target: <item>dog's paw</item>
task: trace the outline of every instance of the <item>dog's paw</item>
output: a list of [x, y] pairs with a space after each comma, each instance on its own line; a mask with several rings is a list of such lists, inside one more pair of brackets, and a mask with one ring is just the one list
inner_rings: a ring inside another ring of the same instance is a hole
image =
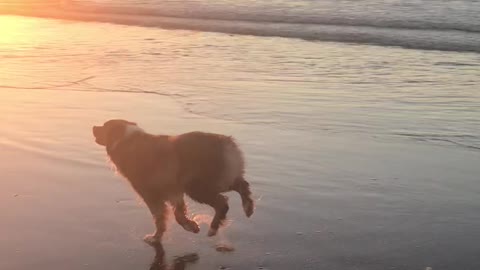
[[249, 200], [244, 203], [243, 202], [243, 207], [245, 214], [247, 217], [251, 217], [253, 215], [254, 211], [254, 204], [252, 200]]
[[144, 242], [152, 246], [155, 246], [161, 243], [161, 239], [158, 235], [152, 234], [148, 234], [150, 235], [147, 235], [143, 238]]
[[212, 237], [216, 235], [218, 231], [218, 229], [212, 228], [210, 228], [207, 234], [208, 237]]
[[194, 221], [192, 220], [190, 220], [181, 226], [187, 231], [195, 233], [199, 233], [200, 232], [200, 228], [198, 224]]

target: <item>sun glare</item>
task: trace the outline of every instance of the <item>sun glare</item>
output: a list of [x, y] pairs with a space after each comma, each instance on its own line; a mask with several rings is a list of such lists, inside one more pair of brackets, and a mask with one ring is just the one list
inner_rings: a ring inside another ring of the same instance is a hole
[[3, 45], [14, 43], [20, 36], [22, 32], [23, 34], [28, 26], [28, 22], [18, 17], [12, 16], [0, 16], [0, 45], [5, 46]]
[[9, 44], [16, 41], [27, 33], [34, 31], [34, 24], [32, 21], [18, 16], [28, 16], [38, 12], [38, 11], [49, 10], [55, 5], [52, 4], [57, 2], [56, 1], [34, 0], [0, 0], [0, 45]]

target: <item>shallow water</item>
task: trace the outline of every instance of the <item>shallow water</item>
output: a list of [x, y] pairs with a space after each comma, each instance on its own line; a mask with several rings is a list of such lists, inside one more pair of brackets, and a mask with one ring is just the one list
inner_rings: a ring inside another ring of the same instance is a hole
[[[23, 19], [16, 22], [14, 17], [2, 17], [2, 25], [7, 25], [0, 48], [0, 57], [3, 63], [0, 78], [4, 89], [29, 88], [53, 88], [59, 91], [129, 92], [152, 96], [163, 95], [171, 97], [190, 113], [244, 123], [272, 125], [287, 129], [294, 128], [313, 132], [354, 133], [397, 140], [417, 140], [476, 149], [480, 148], [480, 122], [480, 93], [476, 87], [480, 82], [480, 56], [476, 54], [410, 50], [371, 46], [356, 46], [334, 43], [306, 42], [292, 39], [233, 36], [187, 31], [170, 31], [137, 27], [128, 27], [105, 24]], [[141, 80], [131, 79], [142, 74]]]
[[[172, 224], [165, 240], [167, 260], [196, 251], [200, 259], [188, 269], [370, 269], [475, 269], [480, 267], [477, 258], [480, 238], [479, 193], [479, 93], [475, 87], [479, 82], [479, 54], [413, 50], [374, 46], [311, 42], [286, 38], [242, 36], [151, 28], [2, 16], [0, 25], [4, 26], [0, 40], [0, 119], [2, 126], [0, 137], [1, 204], [0, 269], [148, 269], [155, 253], [139, 240], [153, 228], [148, 213], [126, 184], [111, 172], [102, 149], [94, 145], [89, 127], [114, 117], [132, 119], [151, 132], [173, 134], [194, 130], [205, 130], [234, 135], [246, 152], [249, 176], [257, 201], [256, 213], [250, 221], [243, 216], [238, 198], [232, 194], [230, 216], [232, 223], [219, 238], [207, 239], [205, 224], [200, 235], [191, 235]], [[232, 244], [236, 250], [228, 254], [217, 253], [214, 246], [220, 242]], [[210, 215], [209, 209], [190, 203], [192, 215]]]

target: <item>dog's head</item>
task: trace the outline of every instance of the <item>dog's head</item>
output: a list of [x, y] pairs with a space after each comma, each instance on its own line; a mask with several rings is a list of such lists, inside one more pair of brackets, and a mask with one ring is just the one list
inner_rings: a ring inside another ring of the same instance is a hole
[[93, 126], [93, 134], [95, 138], [95, 142], [100, 145], [104, 146], [108, 148], [118, 143], [119, 141], [128, 136], [135, 131], [141, 131], [141, 130], [136, 123], [120, 119], [114, 119], [106, 122], [101, 126]]

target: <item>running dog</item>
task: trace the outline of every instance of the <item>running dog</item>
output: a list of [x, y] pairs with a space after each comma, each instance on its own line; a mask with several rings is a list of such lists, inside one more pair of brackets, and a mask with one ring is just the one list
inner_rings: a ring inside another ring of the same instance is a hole
[[106, 148], [106, 152], [119, 173], [127, 179], [133, 188], [146, 203], [154, 219], [156, 230], [153, 234], [145, 236], [144, 240], [151, 245], [161, 243], [161, 239], [166, 227], [166, 216], [167, 203], [172, 205], [176, 221], [186, 230], [197, 234], [200, 230], [197, 223], [187, 217], [187, 210], [184, 198], [184, 193], [195, 201], [214, 207], [215, 213], [208, 232], [208, 236], [214, 236], [225, 220], [229, 209], [228, 198], [222, 194], [229, 191], [235, 191], [240, 194], [244, 211], [248, 218], [254, 213], [254, 203], [252, 199], [249, 184], [244, 177], [245, 165], [242, 153], [232, 137], [212, 133], [196, 132], [185, 133], [177, 136], [161, 135], [153, 135], [146, 132], [135, 123], [119, 119], [106, 121], [102, 126], [93, 126], [93, 133], [96, 143]]

